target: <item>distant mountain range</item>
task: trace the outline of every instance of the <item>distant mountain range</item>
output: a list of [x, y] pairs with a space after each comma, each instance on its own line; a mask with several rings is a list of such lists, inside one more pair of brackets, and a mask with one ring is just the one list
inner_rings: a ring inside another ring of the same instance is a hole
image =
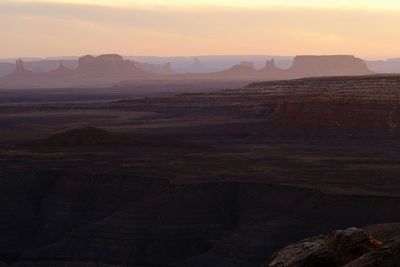
[[[259, 62], [250, 60], [243, 61], [239, 64], [221, 71], [207, 71], [207, 67], [197, 58], [193, 58], [185, 73], [179, 73], [175, 72], [170, 62], [160, 64], [144, 63], [125, 58], [115, 54], [108, 54], [95, 57], [89, 55], [81, 57], [77, 60], [65, 59], [56, 60], [36, 61], [25, 63], [20, 59], [16, 60], [16, 65], [7, 63], [1, 65], [6, 73], [4, 77], [0, 79], [0, 88], [41, 88], [74, 87], [108, 87], [113, 85], [120, 86], [129, 86], [148, 82], [152, 84], [155, 80], [161, 83], [170, 83], [216, 81], [255, 81], [289, 79], [306, 77], [329, 76], [364, 75], [373, 74], [362, 59], [347, 55], [317, 56], [296, 56], [291, 65], [285, 69], [277, 65], [275, 58], [267, 59], [259, 69]], [[219, 60], [225, 58], [225, 64], [234, 56], [220, 56]], [[260, 58], [255, 55], [253, 59]], [[217, 60], [216, 56], [211, 59]], [[240, 57], [233, 58], [240, 59]]]
[[[292, 64], [294, 57], [288, 56], [260, 55], [216, 55], [212, 56], [201, 56], [185, 57], [181, 56], [175, 57], [136, 56], [121, 56], [126, 59], [141, 63], [143, 68], [147, 71], [157, 73], [162, 72], [162, 66], [169, 63], [170, 67], [174, 72], [181, 73], [201, 73], [222, 71], [232, 67], [240, 62], [252, 62], [257, 69], [264, 67], [266, 61], [274, 58], [277, 67], [283, 69], [288, 69]], [[0, 59], [0, 77], [10, 74], [15, 68], [15, 63], [19, 58], [25, 62], [25, 68], [34, 72], [47, 72], [57, 68], [61, 61], [65, 67], [73, 69], [77, 67], [79, 57], [75, 56], [65, 56], [63, 57], [58, 57], [36, 58], [32, 57], [18, 58], [10, 58]], [[369, 69], [377, 73], [400, 73], [400, 58], [391, 58], [386, 60], [366, 60], [365, 62]]]
[[[179, 73], [201, 73], [221, 71], [232, 67], [240, 62], [245, 61], [253, 62], [253, 63], [256, 68], [262, 68], [267, 60], [274, 58], [277, 66], [281, 68], [289, 68], [293, 61], [293, 57], [286, 57], [266, 55], [237, 55], [227, 56], [209, 56], [187, 57], [163, 57], [141, 56], [123, 56], [124, 59], [131, 60], [142, 64], [142, 68], [151, 73], [158, 73], [163, 72], [163, 66], [168, 64], [173, 71]], [[15, 61], [19, 59], [24, 60], [26, 69], [37, 73], [46, 72], [56, 69], [61, 62], [67, 67], [72, 69], [77, 68], [79, 57], [69, 57], [34, 58], [14, 58], [0, 59], [0, 77], [3, 77], [11, 73], [15, 68]]]

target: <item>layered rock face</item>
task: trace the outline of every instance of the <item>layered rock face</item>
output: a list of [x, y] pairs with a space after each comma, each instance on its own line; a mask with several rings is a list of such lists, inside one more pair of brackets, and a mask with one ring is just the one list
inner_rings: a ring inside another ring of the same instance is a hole
[[249, 86], [257, 91], [265, 90], [265, 94], [270, 96], [264, 98], [271, 111], [267, 117], [272, 128], [266, 133], [271, 136], [304, 137], [360, 138], [372, 138], [383, 139], [400, 138], [400, 107], [398, 103], [400, 95], [398, 89], [400, 79], [396, 76], [388, 77], [344, 78], [334, 78], [308, 79], [285, 82], [279, 84], [267, 83]]
[[240, 119], [247, 120], [246, 127], [230, 125], [225, 130], [231, 134], [255, 136], [265, 136], [277, 138], [300, 138], [313, 139], [320, 138], [340, 140], [345, 139], [363, 139], [396, 140], [400, 139], [400, 76], [362, 76], [358, 77], [343, 77], [313, 78], [283, 81], [271, 81], [251, 84], [241, 89], [226, 90], [205, 94], [188, 94], [166, 99], [148, 99], [145, 103], [141, 101], [128, 101], [120, 106], [139, 111], [155, 111], [165, 115], [178, 116], [223, 116], [226, 123]]

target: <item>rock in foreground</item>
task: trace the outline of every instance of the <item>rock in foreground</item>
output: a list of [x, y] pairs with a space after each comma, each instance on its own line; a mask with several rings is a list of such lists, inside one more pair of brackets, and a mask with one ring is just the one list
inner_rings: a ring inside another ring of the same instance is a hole
[[345, 265], [345, 267], [393, 267], [400, 266], [400, 237], [388, 242], [381, 246], [377, 249]]
[[[369, 253], [382, 246], [382, 243], [369, 236], [365, 230], [354, 228], [350, 228], [348, 229], [335, 231], [326, 236], [322, 235], [303, 240], [288, 246], [273, 255], [269, 262], [263, 266], [276, 267], [292, 267], [333, 266], [342, 266], [349, 262], [358, 258], [365, 254]], [[352, 266], [366, 266], [364, 265], [349, 265]]]

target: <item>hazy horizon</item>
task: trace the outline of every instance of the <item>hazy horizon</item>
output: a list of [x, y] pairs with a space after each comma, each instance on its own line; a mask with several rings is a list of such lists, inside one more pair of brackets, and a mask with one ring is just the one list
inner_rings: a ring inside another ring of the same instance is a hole
[[3, 34], [0, 58], [31, 57], [53, 57], [63, 55], [109, 54], [113, 53], [130, 56], [158, 56], [162, 57], [212, 55], [279, 55], [283, 56], [308, 55], [332, 55], [341, 54], [352, 55], [368, 60], [394, 58], [399, 57], [397, 45], [400, 41], [400, 36], [396, 33], [400, 23], [399, 11], [400, 3], [392, 0], [378, 1], [346, 1], [294, 0], [277, 3], [273, 1], [253, 1], [249, 3], [242, 0], [231, 1], [221, 0], [217, 1], [203, 0], [181, 1], [173, 0], [165, 1], [121, 0], [112, 2], [87, 0], [30, 0], [3, 0], [0, 4], [0, 28]]
[[32, 59], [33, 61], [42, 60], [77, 60], [81, 57], [89, 55], [96, 57], [102, 55], [107, 55], [114, 54], [119, 55], [125, 58], [158, 58], [162, 59], [175, 58], [185, 58], [189, 59], [207, 57], [262, 57], [283, 58], [286, 60], [290, 60], [297, 56], [338, 56], [345, 55], [354, 56], [363, 60], [368, 61], [384, 61], [396, 59], [400, 59], [400, 56], [386, 57], [368, 58], [364, 58], [356, 55], [350, 54], [308, 54], [286, 55], [262, 54], [211, 54], [189, 55], [172, 55], [168, 56], [144, 55], [129, 55], [123, 54], [116, 52], [106, 52], [99, 54], [92, 54], [88, 53], [80, 55], [71, 55], [41, 56], [29, 55], [4, 57], [0, 57], [0, 62], [7, 62], [13, 60], [21, 59], [28, 62]]

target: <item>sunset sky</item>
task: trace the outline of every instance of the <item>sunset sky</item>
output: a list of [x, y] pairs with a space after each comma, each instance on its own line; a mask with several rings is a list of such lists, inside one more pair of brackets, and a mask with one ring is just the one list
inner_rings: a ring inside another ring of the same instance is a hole
[[300, 54], [351, 54], [368, 59], [400, 57], [400, 36], [398, 32], [400, 27], [400, 0], [297, 0], [279, 1], [257, 0], [84, 0], [30, 0], [0, 0], [0, 57], [51, 56], [59, 56], [110, 53], [130, 55], [181, 56], [236, 54], [257, 54], [290, 56]]

